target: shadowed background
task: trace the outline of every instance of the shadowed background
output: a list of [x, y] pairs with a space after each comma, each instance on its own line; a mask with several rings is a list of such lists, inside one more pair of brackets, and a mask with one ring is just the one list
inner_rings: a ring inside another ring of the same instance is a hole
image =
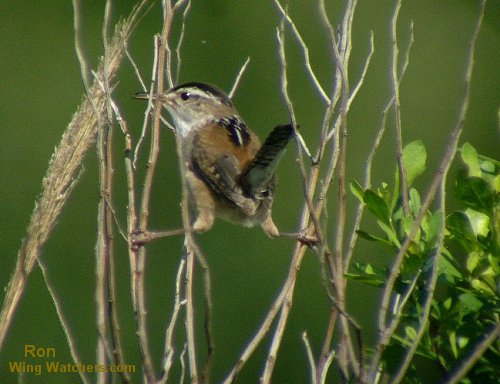
[[[71, 1], [51, 3], [4, 0], [0, 6], [0, 126], [2, 141], [0, 153], [0, 286], [6, 286], [52, 151], [81, 100], [83, 90], [78, 63], [74, 52]], [[274, 125], [289, 120], [279, 92], [279, 67], [275, 29], [280, 20], [272, 1], [235, 2], [216, 0], [193, 2], [187, 24], [180, 81], [209, 81], [228, 91], [247, 56], [252, 59], [233, 101], [250, 127], [263, 139]], [[414, 19], [415, 39], [408, 71], [401, 88], [403, 135], [405, 143], [422, 138], [429, 153], [428, 174], [416, 185], [425, 188], [457, 117], [462, 93], [467, 48], [477, 16], [478, 5], [472, 1], [429, 1], [403, 2], [399, 25], [400, 50], [407, 46], [409, 21]], [[259, 228], [245, 229], [218, 221], [211, 232], [198, 236], [212, 269], [216, 352], [214, 383], [225, 376], [267, 311], [287, 271], [292, 242], [267, 239]], [[42, 253], [72, 329], [83, 362], [90, 365], [95, 359], [94, 253], [97, 205], [99, 198], [96, 151], [90, 150], [85, 161], [85, 170]], [[365, 83], [348, 116], [348, 180], [361, 180], [366, 157], [380, 121], [380, 112], [390, 96], [390, 20], [394, 4], [359, 4], [354, 21], [354, 43], [350, 73], [351, 85], [356, 83], [367, 54], [371, 29], [375, 35], [375, 52]], [[490, 1], [477, 45], [470, 107], [462, 141], [469, 141], [483, 154], [498, 158], [499, 135], [498, 131], [500, 36], [500, 2]], [[319, 352], [328, 313], [328, 300], [323, 291], [318, 260], [311, 252], [305, 259], [299, 275], [293, 309], [274, 375], [274, 382], [301, 383], [308, 381], [307, 361], [300, 334], [307, 330], [315, 353]], [[71, 362], [66, 342], [39, 269], [34, 269], [0, 357], [0, 382], [13, 382], [17, 377], [8, 373], [8, 361], [40, 362], [23, 356], [25, 343], [57, 348], [56, 361]], [[171, 312], [175, 276], [181, 251], [182, 239], [178, 237], [155, 242], [149, 246], [147, 275], [148, 317], [152, 351], [158, 369], [163, 346], [164, 331]], [[168, 130], [162, 130], [161, 153], [153, 191], [151, 225], [155, 230], [180, 227], [180, 186], [173, 136]], [[322, 113], [322, 103], [309, 82], [303, 66], [302, 53], [288, 33], [289, 84], [302, 134], [314, 149]], [[314, 1], [290, 1], [290, 12], [309, 47], [313, 66], [327, 91], [332, 80], [332, 63], [328, 56], [326, 35], [320, 25]], [[292, 146], [278, 170], [278, 188], [273, 217], [280, 230], [296, 230], [302, 199], [301, 184]], [[129, 294], [129, 266], [124, 244], [117, 240], [118, 303], [127, 363], [139, 366], [133, 314]], [[140, 132], [145, 105], [130, 97], [141, 88], [128, 61], [124, 60], [114, 95], [136, 139]], [[148, 85], [152, 61], [153, 34], [158, 32], [162, 23], [158, 3], [139, 25], [129, 47]], [[368, 346], [372, 340], [378, 290], [351, 283], [348, 309], [361, 324]], [[83, 8], [84, 49], [93, 68], [102, 52], [101, 31], [103, 4], [90, 1]], [[123, 142], [117, 130], [115, 145], [115, 206], [121, 225], [125, 228], [126, 192], [123, 165]], [[395, 161], [391, 129], [375, 161], [374, 184], [393, 180]], [[361, 242], [354, 259], [386, 266], [393, 260], [386, 250]], [[262, 346], [240, 376], [240, 382], [257, 382], [266, 352]], [[79, 380], [77, 374], [37, 376], [26, 374], [25, 383], [51, 382], [58, 383]], [[129, 14], [133, 1], [115, 1], [114, 16]], [[201, 272], [197, 277], [198, 326], [203, 318]], [[330, 218], [334, 217], [335, 187], [329, 197]], [[334, 22], [338, 24], [338, 6], [328, 8]], [[204, 343], [199, 343], [198, 352], [203, 355]], [[175, 40], [180, 30], [176, 24], [173, 35]]]

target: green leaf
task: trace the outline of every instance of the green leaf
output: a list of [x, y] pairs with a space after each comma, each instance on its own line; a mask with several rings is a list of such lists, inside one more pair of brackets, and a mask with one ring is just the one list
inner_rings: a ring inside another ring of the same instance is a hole
[[483, 237], [487, 237], [490, 229], [489, 228], [490, 219], [487, 215], [469, 208], [465, 212], [469, 219], [472, 229], [477, 237], [478, 235]]
[[437, 239], [439, 234], [441, 230], [442, 218], [441, 212], [442, 211], [438, 210], [432, 214], [430, 221], [429, 219], [429, 225], [427, 229], [427, 234], [426, 239], [428, 243], [432, 245], [433, 242]]
[[447, 229], [459, 240], [468, 239], [466, 240], [476, 241], [476, 237], [474, 233], [470, 224], [468, 216], [464, 212], [456, 211], [447, 217], [446, 224]]
[[489, 184], [483, 179], [476, 177], [467, 177], [469, 178], [458, 177], [455, 191], [455, 195], [466, 203], [470, 207], [477, 209], [484, 209], [489, 211], [492, 210], [494, 202], [494, 194]]
[[495, 174], [495, 164], [491, 161], [485, 160], [481, 162], [480, 167], [481, 171], [485, 172], [486, 173], [493, 174], [491, 175]]
[[421, 201], [419, 192], [414, 188], [411, 188], [409, 192], [409, 198], [410, 196], [409, 202], [410, 212], [416, 217], [421, 207]]
[[479, 310], [483, 305], [482, 301], [478, 300], [475, 295], [471, 293], [465, 293], [461, 295], [460, 294], [459, 299], [463, 307], [462, 310], [466, 313], [471, 313], [471, 312], [475, 313], [479, 311]]
[[449, 335], [449, 344], [452, 350], [453, 356], [454, 354], [455, 360], [458, 356], [458, 353], [456, 339], [456, 333], [455, 331], [451, 331]]
[[417, 140], [412, 142], [405, 146], [403, 150], [403, 161], [405, 169], [406, 178], [406, 182], [407, 186], [412, 185], [413, 181], [420, 175], [425, 171], [426, 161], [426, 150], [422, 140]]
[[492, 186], [495, 192], [500, 193], [500, 175], [497, 175], [494, 179], [492, 183]]
[[453, 298], [449, 297], [443, 302], [443, 307], [448, 310], [451, 308], [452, 303], [452, 299]]
[[413, 327], [407, 326], [405, 328], [405, 333], [407, 337], [411, 340], [415, 340], [417, 336], [417, 332], [416, 331]]
[[384, 281], [383, 281], [378, 277], [373, 268], [370, 264], [365, 264], [356, 262], [354, 266], [355, 269], [361, 273], [347, 273], [344, 275], [352, 280], [360, 281], [365, 284], [373, 286], [380, 287], [384, 285]]
[[373, 277], [364, 275], [347, 273], [346, 272], [345, 276], [350, 279], [354, 281], [357, 281], [370, 286], [381, 287], [385, 286], [384, 285], [384, 281], [383, 281], [379, 279], [374, 276]]
[[466, 165], [468, 169], [468, 174], [470, 177], [474, 176], [475, 177], [481, 177], [481, 172], [478, 154], [475, 148], [469, 143], [464, 143], [461, 150], [461, 156], [462, 160]]
[[[405, 216], [402, 221], [404, 233], [405, 233], [405, 236], [408, 236], [413, 226], [414, 222], [415, 222], [413, 217], [411, 216]], [[421, 231], [420, 227], [417, 231], [416, 235], [414, 237], [413, 242], [418, 243], [420, 242]]]
[[466, 265], [467, 270], [471, 273], [472, 273], [479, 263], [481, 258], [479, 254], [476, 252], [471, 252], [468, 256], [467, 258]]
[[481, 279], [473, 279], [471, 282], [472, 287], [479, 291], [488, 295], [494, 295], [496, 294], [495, 290], [490, 287], [486, 282]]
[[500, 275], [500, 258], [489, 253], [487, 258], [489, 263], [490, 263], [490, 267], [491, 267], [495, 275]]
[[455, 264], [455, 261], [448, 256], [443, 252], [440, 256], [438, 260], [438, 265], [439, 275], [444, 274], [448, 282], [453, 281], [453, 277], [459, 279], [463, 279], [463, 275], [460, 270]]
[[351, 192], [359, 201], [363, 203], [364, 202], [363, 197], [364, 192], [360, 184], [356, 181], [352, 181], [350, 184], [350, 188]]
[[469, 341], [469, 338], [463, 336], [459, 336], [457, 339], [457, 343], [459, 348], [462, 349], [466, 347]]
[[391, 244], [394, 245], [399, 248], [401, 244], [393, 228], [380, 220], [377, 220], [377, 223], [380, 227], [386, 234]]
[[366, 190], [363, 195], [363, 200], [369, 210], [379, 219], [385, 223], [390, 223], [390, 216], [389, 209], [384, 199], [371, 190]]
[[380, 243], [386, 244], [392, 246], [393, 244], [387, 240], [383, 238], [373, 235], [365, 231], [359, 230], [358, 229], [357, 234], [362, 238], [371, 241], [382, 242]]

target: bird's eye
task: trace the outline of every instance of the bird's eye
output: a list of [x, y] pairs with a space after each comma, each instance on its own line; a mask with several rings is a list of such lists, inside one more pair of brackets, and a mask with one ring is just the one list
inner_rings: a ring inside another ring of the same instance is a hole
[[189, 92], [182, 92], [180, 96], [183, 101], [185, 101], [189, 100], [189, 99], [191, 95]]

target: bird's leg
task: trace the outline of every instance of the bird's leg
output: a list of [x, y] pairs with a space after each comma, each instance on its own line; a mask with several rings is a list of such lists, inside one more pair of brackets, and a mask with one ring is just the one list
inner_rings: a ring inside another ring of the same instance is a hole
[[185, 231], [183, 228], [164, 231], [139, 231], [135, 232], [130, 235], [131, 248], [137, 248], [157, 239], [168, 237], [181, 235], [185, 233]]
[[287, 232], [279, 232], [279, 237], [283, 238], [296, 240], [304, 245], [308, 246], [313, 247], [317, 245], [318, 241], [317, 237], [309, 236], [307, 235], [302, 231], [293, 233]]

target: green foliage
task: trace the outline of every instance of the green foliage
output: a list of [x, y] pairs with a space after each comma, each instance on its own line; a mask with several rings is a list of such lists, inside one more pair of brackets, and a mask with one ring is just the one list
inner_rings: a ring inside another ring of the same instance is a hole
[[[435, 252], [440, 252], [438, 263], [438, 279], [434, 292], [428, 323], [417, 349], [418, 358], [414, 360], [405, 382], [426, 383], [426, 378], [418, 376], [419, 365], [431, 363], [443, 377], [462, 363], [488, 331], [500, 320], [500, 162], [480, 155], [470, 144], [465, 143], [459, 152], [466, 169], [459, 172], [453, 187], [453, 193], [463, 205], [463, 209], [446, 214], [446, 221], [443, 226], [441, 211], [427, 211], [404, 259], [393, 296], [400, 303], [406, 292], [411, 292], [404, 307], [394, 306], [393, 310], [401, 312], [401, 324], [384, 352], [384, 368], [389, 375], [398, 368], [408, 346], [417, 335], [417, 330], [422, 321], [423, 302], [428, 293], [431, 259]], [[415, 179], [425, 171], [426, 151], [421, 141], [415, 141], [404, 148], [404, 160], [409, 197], [409, 211], [407, 215], [403, 213], [399, 188], [399, 172], [396, 173], [392, 194], [386, 183], [376, 190], [364, 190], [355, 181], [351, 185], [351, 191], [365, 205], [376, 220], [381, 232], [377, 234], [359, 230], [359, 236], [367, 240], [379, 243], [396, 253], [409, 233], [421, 208], [420, 192], [411, 186]], [[500, 345], [497, 340], [479, 359], [463, 382], [494, 382], [500, 375]], [[377, 270], [370, 265], [356, 264], [349, 278], [374, 286], [383, 287], [387, 270]]]

